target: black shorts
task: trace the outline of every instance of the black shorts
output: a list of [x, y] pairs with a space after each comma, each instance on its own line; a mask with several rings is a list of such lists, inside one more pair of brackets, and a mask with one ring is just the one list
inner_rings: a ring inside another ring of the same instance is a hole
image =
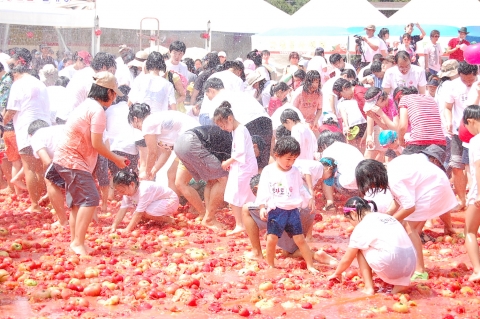
[[60, 165], [54, 163], [54, 168], [65, 181], [66, 199], [67, 205], [70, 209], [75, 206], [80, 207], [95, 207], [99, 205], [100, 197], [95, 182], [91, 173], [87, 171], [66, 168]]
[[140, 140], [136, 141], [135, 140], [135, 145], [138, 147], [147, 147], [145, 139]]
[[135, 155], [133, 155], [119, 151], [111, 151], [117, 155], [125, 157], [130, 161], [130, 164], [123, 169], [119, 169], [112, 161], [108, 160], [108, 169], [109, 169], [112, 176], [114, 176], [120, 171], [128, 171], [132, 170], [136, 172], [138, 172], [138, 166], [139, 154]]
[[58, 173], [55, 168], [53, 163], [51, 163], [46, 170], [44, 178], [50, 181], [50, 182], [63, 189], [65, 189], [65, 181]]
[[257, 135], [261, 137], [264, 141], [266, 145], [264, 150], [260, 154], [258, 164], [259, 169], [261, 169], [268, 165], [270, 157], [271, 144], [272, 140], [273, 131], [272, 120], [268, 117], [262, 116], [246, 124], [245, 125], [249, 132], [251, 136]]
[[100, 155], [98, 155], [97, 159], [97, 163], [94, 170], [94, 174], [98, 182], [99, 186], [103, 187], [109, 185], [108, 164], [108, 160], [104, 157]]
[[20, 155], [23, 155], [34, 156], [32, 147], [30, 146], [26, 146], [28, 147], [25, 147], [18, 151]]

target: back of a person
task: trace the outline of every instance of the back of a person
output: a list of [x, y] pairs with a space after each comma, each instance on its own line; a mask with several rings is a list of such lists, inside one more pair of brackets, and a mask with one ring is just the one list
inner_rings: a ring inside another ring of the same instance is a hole
[[73, 64], [64, 68], [58, 73], [59, 77], [62, 76], [64, 76], [70, 79], [72, 79], [74, 75], [78, 72], [74, 67], [74, 65]]
[[170, 110], [152, 114], [147, 117], [144, 121], [142, 129], [144, 133], [148, 132], [157, 135], [157, 140], [168, 145], [173, 145], [180, 134], [182, 134], [188, 130], [199, 126], [199, 123], [193, 118], [181, 112]]
[[138, 153], [137, 149], [135, 145], [134, 129], [128, 122], [128, 117], [129, 109], [127, 102], [123, 101], [109, 107], [105, 112], [107, 122], [106, 123], [106, 129], [110, 144], [110, 150], [124, 152], [128, 154], [135, 155]]
[[[232, 110], [237, 121], [244, 125], [262, 116], [268, 117], [268, 115], [263, 107], [254, 97], [247, 94], [243, 92], [233, 92], [224, 90], [220, 93], [225, 92], [221, 99], [217, 99], [217, 97], [214, 99], [217, 105], [210, 110], [210, 118], [213, 118], [213, 114], [216, 108], [222, 102], [226, 100], [231, 103]], [[224, 96], [228, 99], [223, 99]]]
[[275, 110], [271, 116], [272, 124], [272, 125], [275, 130], [278, 126], [282, 125], [280, 118], [283, 111], [287, 109], [291, 109], [295, 111], [299, 117], [301, 122], [305, 124], [305, 120], [302, 113], [295, 107], [289, 103], [287, 103]]
[[217, 78], [221, 80], [222, 80], [225, 89], [229, 91], [236, 91], [234, 92], [242, 91], [243, 87], [243, 82], [240, 77], [237, 76], [232, 72], [228, 70], [224, 70], [224, 71], [214, 73], [208, 78]]
[[47, 92], [49, 99], [49, 106], [51, 118], [51, 122], [54, 124], [57, 116], [57, 112], [65, 107], [65, 102], [67, 99], [67, 92], [68, 92], [66, 88], [62, 86], [49, 86], [51, 87], [47, 87]]
[[65, 129], [65, 125], [56, 125], [42, 128], [36, 131], [34, 135], [31, 138], [31, 143], [35, 157], [38, 158], [37, 152], [40, 146], [45, 147], [48, 154], [52, 159], [56, 150], [64, 135]]
[[174, 101], [168, 98], [174, 96], [174, 88], [172, 84], [167, 80], [160, 76], [156, 76], [151, 74], [147, 74], [141, 77], [138, 84], [138, 90], [135, 94], [135, 102], [141, 103], [145, 103], [149, 105], [152, 113], [167, 111], [169, 108], [169, 103]]
[[355, 174], [355, 170], [357, 166], [364, 158], [363, 154], [354, 146], [346, 143], [340, 142], [335, 142], [325, 149], [322, 154], [322, 157], [329, 157], [333, 158], [337, 162], [337, 166], [339, 175], [339, 181], [342, 187], [349, 189], [357, 189]]
[[142, 201], [152, 202], [158, 200], [164, 199], [172, 197], [175, 193], [169, 188], [160, 183], [153, 181], [141, 181], [139, 185], [139, 196]]
[[309, 160], [313, 160], [314, 154], [317, 150], [317, 143], [316, 138], [314, 134], [310, 128], [306, 125], [302, 123], [298, 123], [292, 127], [291, 136], [295, 138], [299, 143], [301, 152], [297, 159]]
[[89, 93], [93, 82], [93, 76], [95, 75], [95, 71], [90, 67], [85, 67], [85, 68], [75, 73], [75, 74], [68, 83], [67, 88], [72, 99], [71, 104], [71, 108], [72, 110], [80, 104], [87, 99]]

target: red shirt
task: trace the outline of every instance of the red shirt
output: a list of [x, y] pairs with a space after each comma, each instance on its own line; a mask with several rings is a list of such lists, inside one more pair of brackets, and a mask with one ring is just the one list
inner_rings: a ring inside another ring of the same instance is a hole
[[[458, 38], [452, 38], [448, 43], [448, 47], [452, 49], [456, 47], [459, 44], [463, 44], [470, 45], [470, 42], [464, 39], [465, 40], [461, 40]], [[449, 55], [449, 59], [454, 59], [460, 61], [458, 62], [464, 61], [463, 50], [459, 49], [458, 49]]]

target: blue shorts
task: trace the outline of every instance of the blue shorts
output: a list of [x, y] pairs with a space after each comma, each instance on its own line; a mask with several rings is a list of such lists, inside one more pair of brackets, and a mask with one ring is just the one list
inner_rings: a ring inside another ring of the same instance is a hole
[[284, 231], [291, 237], [302, 234], [303, 236], [303, 230], [298, 209], [288, 210], [284, 210], [280, 208], [276, 208], [268, 213], [267, 230], [267, 234], [271, 234], [275, 235], [280, 238]]

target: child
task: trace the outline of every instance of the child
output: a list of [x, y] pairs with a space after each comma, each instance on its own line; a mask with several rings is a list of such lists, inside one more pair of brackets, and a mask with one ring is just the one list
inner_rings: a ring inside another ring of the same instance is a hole
[[310, 128], [306, 125], [302, 123], [297, 113], [291, 109], [285, 109], [280, 118], [282, 124], [287, 130], [291, 131], [291, 136], [295, 138], [299, 143], [301, 152], [297, 159], [314, 160], [314, 154], [317, 150], [317, 143], [315, 135]]
[[[331, 280], [341, 280], [343, 273], [351, 264], [356, 256], [365, 286], [363, 292], [369, 295], [374, 295], [374, 286], [372, 278], [372, 270], [384, 281], [394, 286], [392, 292], [394, 294], [408, 289], [410, 278], [415, 270], [416, 254], [410, 239], [401, 223], [392, 216], [376, 212], [376, 204], [372, 201], [367, 201], [358, 197], [352, 197], [346, 203], [343, 209], [344, 215], [350, 222], [355, 227], [350, 237], [348, 248], [334, 273], [327, 278]], [[373, 213], [371, 209], [369, 204], [373, 205]]]
[[246, 202], [251, 201], [254, 196], [250, 189], [249, 184], [251, 178], [258, 173], [258, 167], [251, 136], [247, 128], [239, 123], [234, 116], [229, 102], [225, 101], [214, 111], [214, 121], [221, 129], [232, 133], [232, 150], [231, 157], [222, 163], [222, 168], [229, 171], [228, 180], [225, 189], [224, 200], [231, 205], [236, 224], [235, 229], [226, 233], [230, 236], [245, 231], [242, 219], [242, 207]]
[[274, 267], [275, 250], [278, 240], [282, 235], [285, 230], [292, 237], [307, 265], [307, 269], [315, 275], [318, 271], [313, 265], [312, 255], [304, 236], [298, 208], [307, 200], [311, 203], [313, 199], [303, 186], [302, 176], [299, 170], [293, 165], [300, 152], [300, 145], [293, 137], [283, 137], [278, 140], [273, 150], [276, 162], [268, 165], [262, 172], [258, 188], [256, 203], [260, 208], [260, 216], [262, 220], [267, 220], [267, 239], [266, 256], [267, 262], [270, 267]]
[[63, 135], [65, 126], [61, 125], [51, 126], [46, 122], [42, 120], [35, 120], [29, 125], [28, 132], [34, 157], [41, 159], [45, 172], [44, 178], [46, 185], [48, 197], [56, 213], [58, 220], [52, 224], [52, 227], [63, 226], [68, 226], [68, 220], [65, 211], [62, 189], [65, 189], [65, 182], [56, 171], [52, 164], [53, 155], [59, 140]]
[[127, 172], [123, 171], [119, 171], [113, 178], [113, 184], [116, 191], [123, 195], [122, 203], [113, 223], [110, 231], [115, 232], [118, 226], [122, 221], [128, 209], [134, 206], [135, 210], [128, 226], [123, 230], [130, 233], [143, 218], [161, 222], [173, 223], [173, 219], [168, 215], [172, 215], [177, 209], [179, 205], [179, 199], [175, 192], [169, 188], [153, 181], [139, 181], [138, 175], [132, 171]]
[[270, 117], [273, 113], [287, 101], [287, 95], [289, 94], [290, 90], [290, 89], [287, 84], [283, 82], [278, 83], [271, 86], [270, 91], [271, 98], [268, 105], [267, 112]]
[[385, 162], [387, 163], [403, 153], [403, 148], [400, 144], [398, 140], [398, 135], [396, 131], [390, 130], [385, 130], [380, 132], [379, 137], [378, 137], [380, 145], [384, 148], [388, 148], [388, 149], [385, 153], [385, 158], [386, 156]]
[[480, 281], [480, 261], [479, 246], [477, 240], [477, 234], [480, 224], [480, 196], [478, 189], [480, 174], [480, 106], [476, 105], [470, 105], [464, 110], [463, 121], [469, 132], [475, 136], [470, 139], [469, 148], [469, 163], [472, 182], [467, 198], [467, 203], [468, 207], [466, 212], [465, 223], [465, 231], [466, 235], [465, 244], [469, 258], [473, 267], [473, 271], [468, 280], [472, 282]]
[[337, 132], [342, 133], [342, 129], [340, 128], [338, 124], [338, 120], [335, 114], [328, 112], [323, 112], [323, 114], [322, 125], [318, 128], [319, 133], [324, 132], [322, 131], [328, 130], [332, 132]]

